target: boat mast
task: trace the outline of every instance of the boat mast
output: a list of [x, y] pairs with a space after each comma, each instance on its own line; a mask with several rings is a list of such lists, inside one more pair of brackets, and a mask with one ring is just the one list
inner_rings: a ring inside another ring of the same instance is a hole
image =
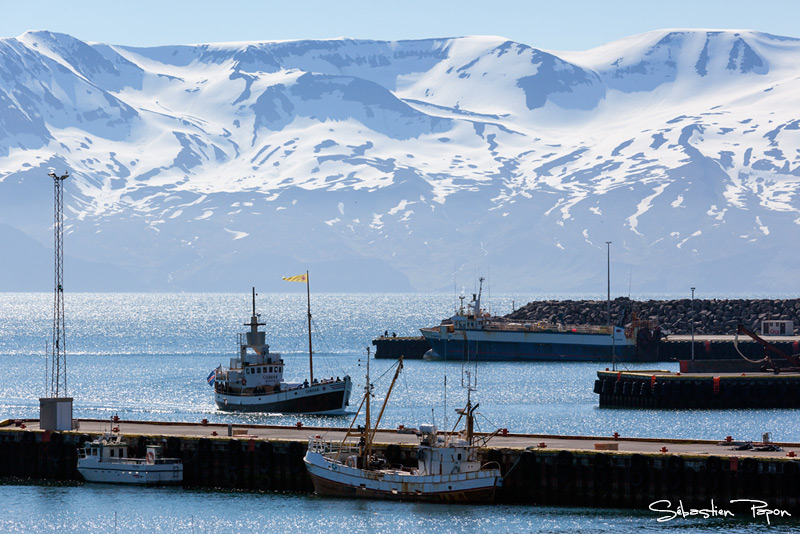
[[389, 388], [388, 390], [378, 417], [373, 429], [370, 440], [371, 441], [373, 440], [378, 428], [383, 415], [390, 396], [397, 379], [403, 367], [403, 355], [401, 355], [398, 361], [398, 366]]
[[310, 306], [310, 287], [309, 274], [307, 270], [306, 275], [307, 293], [308, 327], [309, 358], [310, 383], [308, 383], [313, 384], [314, 380], [313, 373], [313, 365], [311, 329], [311, 320], [312, 318]]
[[[471, 446], [473, 439], [473, 434], [474, 424], [473, 413], [477, 408], [477, 404], [474, 408], [471, 404], [471, 392], [477, 390], [477, 361], [476, 363], [476, 376], [472, 377], [472, 372], [468, 369], [463, 371], [462, 378], [462, 387], [467, 388], [467, 405], [465, 410], [466, 414], [466, 425], [467, 441]], [[464, 383], [464, 375], [466, 375], [466, 386]]]
[[370, 375], [369, 371], [370, 363], [370, 347], [367, 347], [366, 375], [365, 396], [365, 401], [366, 405], [365, 414], [366, 419], [363, 437], [364, 439], [364, 447], [362, 451], [363, 458], [369, 458], [371, 451], [370, 420], [370, 399], [372, 386], [370, 382]]

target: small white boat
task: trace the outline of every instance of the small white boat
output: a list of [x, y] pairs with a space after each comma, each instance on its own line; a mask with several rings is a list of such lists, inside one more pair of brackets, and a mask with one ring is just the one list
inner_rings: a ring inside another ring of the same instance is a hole
[[[500, 469], [496, 462], [482, 464], [477, 457], [479, 446], [473, 441], [473, 415], [477, 407], [468, 402], [466, 408], [457, 412], [466, 418], [465, 430], [459, 434], [440, 435], [434, 425], [420, 425], [421, 442], [417, 450], [418, 468], [411, 468], [389, 465], [386, 460], [372, 453], [372, 441], [376, 432], [370, 427], [369, 400], [372, 393], [368, 378], [365, 394], [366, 424], [358, 443], [347, 443], [347, 437], [341, 442], [327, 441], [318, 436], [310, 438], [304, 461], [318, 495], [437, 502], [456, 502], [489, 503], [494, 499], [495, 490], [503, 484]], [[403, 368], [401, 359], [397, 373]]]
[[146, 458], [132, 458], [127, 456], [128, 444], [120, 435], [107, 435], [84, 444], [84, 448], [78, 450], [79, 456], [77, 466], [79, 472], [87, 482], [130, 484], [153, 485], [161, 485], [180, 484], [183, 479], [183, 466], [180, 459], [170, 458], [161, 458], [161, 446], [147, 445]]

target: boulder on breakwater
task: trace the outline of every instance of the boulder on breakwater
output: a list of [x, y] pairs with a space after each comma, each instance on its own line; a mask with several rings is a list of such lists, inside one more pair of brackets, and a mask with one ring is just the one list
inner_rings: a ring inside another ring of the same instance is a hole
[[[693, 299], [635, 301], [625, 297], [619, 297], [611, 301], [611, 320], [616, 323], [625, 313], [624, 323], [630, 323], [634, 312], [640, 320], [647, 320], [660, 327], [663, 333], [676, 335], [691, 334], [692, 317], [694, 317], [695, 335], [734, 335], [739, 323], [758, 333], [764, 320], [794, 320], [794, 334], [800, 330], [800, 299]], [[505, 316], [506, 321], [584, 325], [603, 325], [608, 323], [607, 300], [549, 300], [532, 302]]]

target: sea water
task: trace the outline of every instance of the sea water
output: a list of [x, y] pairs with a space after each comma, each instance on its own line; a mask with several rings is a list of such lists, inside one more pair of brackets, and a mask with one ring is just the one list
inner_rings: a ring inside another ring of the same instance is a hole
[[[330, 532], [345, 529], [355, 532], [570, 532], [578, 529], [596, 532], [676, 529], [689, 532], [770, 531], [787, 527], [750, 520], [684, 519], [662, 522], [649, 510], [608, 510], [522, 506], [448, 506], [327, 499], [310, 495], [115, 487], [87, 484], [45, 485], [6, 481], [0, 485], [0, 532], [262, 532], [283, 531]], [[351, 417], [224, 413], [217, 410], [205, 377], [219, 365], [225, 366], [237, 350], [236, 332], [245, 331], [252, 307], [250, 294], [129, 294], [66, 294], [67, 384], [77, 418], [144, 420], [295, 425], [298, 420], [307, 426], [349, 426]], [[767, 431], [774, 441], [800, 442], [800, 430], [793, 410], [664, 410], [601, 409], [592, 390], [597, 371], [609, 365], [596, 363], [496, 362], [465, 366], [462, 362], [407, 360], [387, 407], [382, 426], [391, 428], [431, 423], [445, 429], [455, 424], [455, 410], [466, 403], [465, 370], [478, 380], [472, 401], [480, 403], [476, 424], [482, 432], [506, 427], [510, 432], [608, 436], [616, 432], [623, 436], [685, 438], [757, 440]], [[352, 376], [355, 385], [351, 405], [356, 406], [365, 382], [367, 349], [380, 334], [418, 335], [418, 327], [434, 325], [454, 311], [453, 295], [389, 294], [312, 294], [314, 377]], [[38, 397], [45, 395], [47, 358], [45, 354], [52, 330], [52, 296], [47, 294], [0, 293], [0, 357], [4, 378], [0, 385], [0, 418], [38, 418]], [[305, 292], [258, 295], [256, 304], [272, 351], [284, 354], [287, 380], [303, 381], [309, 370]], [[393, 361], [369, 359], [377, 402], [381, 402], [393, 374]], [[494, 314], [511, 312], [512, 295], [493, 296]], [[678, 369], [673, 362], [641, 365], [627, 364], [627, 368]]]

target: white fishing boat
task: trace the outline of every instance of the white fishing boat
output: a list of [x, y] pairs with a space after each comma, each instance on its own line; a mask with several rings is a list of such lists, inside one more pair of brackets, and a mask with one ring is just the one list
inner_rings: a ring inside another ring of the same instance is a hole
[[362, 406], [366, 405], [366, 422], [358, 442], [348, 442], [350, 431], [342, 442], [327, 440], [317, 436], [311, 438], [304, 460], [316, 491], [319, 495], [438, 502], [460, 502], [487, 503], [493, 500], [496, 489], [502, 485], [500, 467], [496, 462], [482, 463], [478, 457], [479, 448], [494, 434], [485, 437], [482, 444], [477, 444], [473, 431], [473, 417], [478, 405], [472, 406], [468, 395], [467, 407], [458, 411], [460, 420], [466, 418], [465, 429], [459, 433], [440, 434], [434, 425], [420, 425], [420, 443], [417, 449], [418, 466], [414, 468], [391, 465], [383, 458], [373, 453], [373, 441], [392, 388], [402, 367], [402, 357], [374, 428], [370, 423], [370, 397], [373, 389], [368, 377]]
[[284, 382], [284, 361], [279, 353], [270, 352], [265, 333], [257, 329], [266, 323], [260, 322], [255, 306], [255, 291], [253, 287], [253, 309], [249, 324], [251, 331], [239, 335], [239, 356], [230, 359], [229, 368], [220, 367], [208, 377], [214, 388], [215, 402], [219, 409], [228, 411], [287, 413], [320, 414], [336, 415], [346, 413], [352, 388], [350, 376], [318, 379], [314, 377], [313, 356], [310, 333], [310, 292], [309, 297], [309, 361], [310, 377], [302, 382]]
[[136, 458], [128, 457], [129, 443], [117, 434], [110, 434], [85, 443], [84, 447], [78, 450], [79, 456], [76, 469], [87, 482], [149, 485], [167, 485], [183, 483], [183, 465], [180, 459], [162, 457], [161, 446], [151, 445], [147, 446], [146, 458]]

